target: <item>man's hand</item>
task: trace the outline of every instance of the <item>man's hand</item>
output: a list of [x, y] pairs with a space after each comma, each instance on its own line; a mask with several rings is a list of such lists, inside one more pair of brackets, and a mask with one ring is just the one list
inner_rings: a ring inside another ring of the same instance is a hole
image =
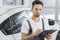
[[46, 36], [46, 39], [49, 40], [50, 40], [52, 36], [51, 35], [49, 32]]
[[40, 29], [37, 29], [36, 32], [32, 33], [33, 36], [37, 36], [42, 32], [44, 31]]
[[28, 39], [32, 40], [33, 37], [34, 39], [34, 37], [39, 35], [42, 31], [41, 29], [37, 29], [35, 32], [29, 35], [25, 34], [27, 33], [22, 33], [21, 35], [21, 39], [24, 40], [30, 40]]

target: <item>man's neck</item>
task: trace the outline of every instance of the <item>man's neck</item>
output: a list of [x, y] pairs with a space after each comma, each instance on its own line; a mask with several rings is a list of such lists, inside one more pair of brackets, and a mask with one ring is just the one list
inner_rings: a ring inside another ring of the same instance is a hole
[[39, 22], [40, 18], [38, 17], [32, 16], [32, 20], [36, 22]]

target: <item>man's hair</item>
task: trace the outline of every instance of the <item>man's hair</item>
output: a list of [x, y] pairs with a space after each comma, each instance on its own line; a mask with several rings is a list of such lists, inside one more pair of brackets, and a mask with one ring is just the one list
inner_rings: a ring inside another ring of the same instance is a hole
[[32, 2], [32, 6], [33, 8], [35, 4], [41, 4], [43, 7], [43, 5], [42, 1], [36, 0]]

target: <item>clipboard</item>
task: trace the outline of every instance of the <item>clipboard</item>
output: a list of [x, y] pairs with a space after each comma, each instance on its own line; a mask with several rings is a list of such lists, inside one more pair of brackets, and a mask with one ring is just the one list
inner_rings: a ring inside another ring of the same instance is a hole
[[58, 30], [45, 30], [37, 36], [41, 37], [45, 37], [49, 32], [51, 34], [55, 32], [56, 31]]

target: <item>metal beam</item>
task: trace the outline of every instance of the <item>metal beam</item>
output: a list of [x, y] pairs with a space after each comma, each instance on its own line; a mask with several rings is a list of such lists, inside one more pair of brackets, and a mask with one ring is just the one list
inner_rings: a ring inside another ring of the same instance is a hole
[[58, 18], [58, 0], [56, 0], [56, 6], [55, 15], [55, 19], [57, 22]]

